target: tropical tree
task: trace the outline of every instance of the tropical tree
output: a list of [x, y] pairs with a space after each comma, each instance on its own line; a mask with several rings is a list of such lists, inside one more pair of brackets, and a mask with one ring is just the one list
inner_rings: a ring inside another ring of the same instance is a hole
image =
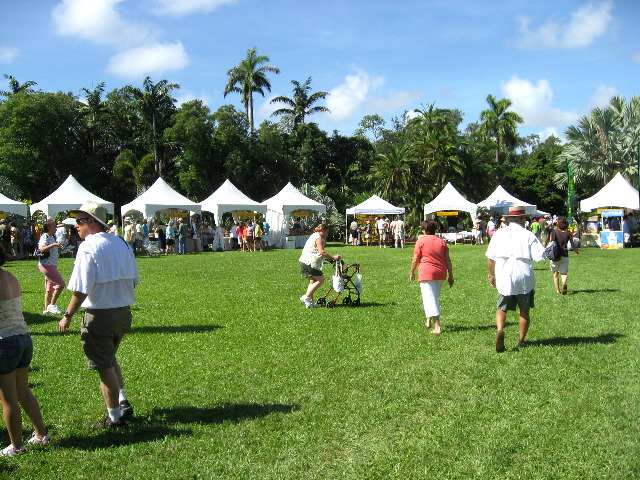
[[294, 80], [290, 81], [293, 85], [293, 97], [279, 96], [270, 101], [271, 104], [278, 103], [284, 103], [289, 108], [280, 108], [273, 112], [271, 116], [284, 116], [285, 119], [292, 124], [293, 130], [300, 124], [305, 124], [305, 117], [317, 112], [331, 112], [326, 106], [313, 105], [317, 102], [326, 98], [329, 92], [316, 92], [310, 95], [312, 77], [308, 77], [306, 81], [302, 84]]
[[568, 141], [555, 163], [560, 172], [555, 179], [558, 186], [566, 186], [566, 161], [570, 164], [577, 184], [593, 182], [599, 188], [611, 180], [616, 173], [620, 172], [627, 178], [637, 181], [638, 166], [637, 161], [637, 149], [640, 142], [640, 96], [635, 96], [627, 103], [622, 97], [613, 97], [607, 107], [594, 109], [587, 115], [580, 118], [575, 126], [571, 126], [564, 132]]
[[254, 111], [253, 94], [258, 93], [264, 96], [266, 90], [271, 92], [271, 85], [267, 77], [267, 73], [280, 73], [280, 69], [266, 64], [271, 59], [265, 55], [257, 55], [257, 47], [247, 50], [247, 56], [227, 72], [229, 78], [224, 91], [224, 96], [232, 92], [241, 94], [241, 102], [245, 107], [245, 112], [249, 121], [251, 135], [254, 131]]
[[414, 189], [409, 188], [411, 184], [415, 179], [412, 173], [412, 165], [410, 151], [410, 145], [392, 145], [383, 153], [378, 153], [376, 162], [371, 168], [369, 174], [369, 178], [375, 190], [381, 197], [386, 199], [396, 205], [406, 205], [410, 203], [409, 192]]
[[496, 186], [500, 184], [500, 154], [504, 151], [512, 151], [518, 144], [517, 128], [519, 124], [524, 123], [524, 119], [517, 113], [509, 110], [512, 104], [511, 100], [507, 99], [503, 99], [497, 100], [493, 95], [489, 94], [486, 99], [489, 105], [489, 108], [481, 112], [480, 118], [482, 122], [481, 127], [484, 136], [495, 144]]
[[20, 84], [16, 78], [10, 75], [4, 74], [5, 79], [9, 80], [8, 84], [9, 84], [10, 91], [0, 91], [0, 95], [8, 98], [12, 95], [20, 93], [34, 93], [34, 91], [31, 87], [38, 84], [34, 81], [27, 81], [21, 84]]
[[166, 167], [167, 160], [165, 151], [160, 152], [160, 148], [163, 144], [163, 131], [170, 126], [172, 118], [176, 111], [175, 100], [171, 95], [172, 90], [179, 89], [180, 85], [170, 83], [166, 80], [162, 80], [154, 84], [148, 75], [144, 80], [142, 90], [132, 86], [126, 86], [122, 89], [134, 98], [138, 112], [148, 127], [145, 139], [150, 148], [155, 164], [155, 171], [158, 176], [162, 175]]

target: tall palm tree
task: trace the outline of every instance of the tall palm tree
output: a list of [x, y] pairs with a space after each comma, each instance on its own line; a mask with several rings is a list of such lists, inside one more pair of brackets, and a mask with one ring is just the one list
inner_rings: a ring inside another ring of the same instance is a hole
[[[481, 128], [485, 137], [495, 143], [495, 161], [496, 167], [500, 165], [500, 153], [504, 150], [512, 150], [517, 146], [519, 138], [517, 134], [517, 126], [525, 121], [517, 112], [507, 110], [513, 105], [510, 99], [503, 99], [497, 100], [491, 93], [487, 97], [489, 108], [481, 112], [480, 118], [482, 122]], [[500, 180], [499, 169], [496, 168], [496, 186], [500, 184]]]
[[271, 92], [271, 85], [267, 77], [267, 73], [280, 73], [280, 69], [266, 64], [271, 59], [265, 55], [257, 55], [257, 47], [247, 50], [247, 56], [227, 72], [229, 79], [224, 91], [224, 96], [232, 92], [241, 94], [241, 102], [245, 107], [245, 111], [250, 123], [250, 132], [254, 133], [253, 96], [254, 92], [265, 96], [265, 90]]
[[154, 84], [148, 75], [144, 81], [142, 90], [132, 86], [125, 86], [123, 90], [134, 97], [138, 109], [143, 119], [151, 128], [150, 141], [155, 164], [155, 170], [157, 175], [161, 176], [165, 168], [165, 159], [158, 152], [158, 147], [162, 140], [162, 135], [165, 129], [170, 126], [171, 118], [176, 111], [175, 103], [176, 101], [171, 95], [172, 90], [181, 88], [176, 84], [170, 83], [166, 80], [162, 80]]
[[4, 78], [8, 80], [10, 91], [0, 91], [0, 95], [4, 96], [8, 98], [12, 95], [20, 93], [34, 93], [34, 91], [31, 87], [38, 84], [34, 81], [27, 81], [21, 84], [20, 84], [16, 78], [10, 75], [4, 74]]
[[108, 114], [108, 109], [106, 105], [102, 100], [102, 95], [105, 88], [105, 83], [101, 81], [92, 91], [84, 87], [81, 90], [85, 95], [87, 103], [80, 108], [80, 115], [85, 119], [91, 137], [92, 149], [95, 153], [96, 147], [96, 137], [101, 133], [103, 133], [101, 127], [103, 117]]
[[294, 129], [300, 124], [305, 124], [305, 117], [314, 113], [323, 112], [331, 112], [326, 106], [312, 106], [317, 102], [326, 98], [330, 94], [327, 92], [316, 92], [310, 95], [312, 77], [308, 77], [306, 81], [302, 84], [294, 80], [290, 81], [293, 85], [293, 97], [279, 96], [270, 101], [271, 104], [278, 103], [283, 103], [290, 108], [280, 108], [273, 112], [272, 116], [282, 115], [291, 119]]

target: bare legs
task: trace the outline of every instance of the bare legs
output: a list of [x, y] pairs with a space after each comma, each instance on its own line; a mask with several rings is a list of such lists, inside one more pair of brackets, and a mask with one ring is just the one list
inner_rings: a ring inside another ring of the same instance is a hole
[[311, 276], [313, 277], [309, 277], [309, 284], [307, 289], [306, 296], [313, 300], [314, 293], [318, 290], [318, 289], [324, 282], [324, 276]]
[[[506, 311], [498, 310], [496, 312], [496, 325], [497, 329], [496, 342], [496, 351], [500, 352], [504, 351], [504, 330], [506, 319]], [[526, 346], [525, 339], [530, 323], [529, 311], [520, 310], [519, 319], [519, 342], [518, 346], [522, 347]]]
[[[554, 272], [553, 273], [553, 278], [554, 284], [556, 291], [557, 294], [561, 294], [565, 295], [567, 291], [567, 279], [568, 275], [566, 274], [558, 274], [560, 273], [556, 271]], [[560, 289], [559, 281], [559, 277], [561, 277], [562, 285], [562, 289]]]
[[0, 375], [0, 402], [2, 406], [4, 420], [7, 427], [11, 443], [15, 448], [19, 448], [23, 445], [22, 432], [22, 419], [20, 409], [21, 405], [30, 420], [37, 435], [42, 436], [47, 434], [44, 424], [39, 404], [29, 388], [28, 379], [28, 368], [19, 368], [14, 372], [4, 375]]
[[46, 291], [45, 294], [45, 305], [44, 309], [46, 310], [49, 305], [55, 305], [62, 292], [63, 288], [58, 288], [51, 291]]
[[117, 362], [115, 366], [107, 369], [99, 370], [98, 371], [100, 378], [101, 391], [106, 404], [107, 408], [111, 409], [119, 406], [118, 395], [120, 390], [124, 388], [123, 378], [119, 364]]

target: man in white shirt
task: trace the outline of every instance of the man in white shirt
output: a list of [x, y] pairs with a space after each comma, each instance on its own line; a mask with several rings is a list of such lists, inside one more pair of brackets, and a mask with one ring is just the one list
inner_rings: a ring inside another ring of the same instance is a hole
[[395, 243], [395, 248], [404, 248], [405, 238], [405, 227], [404, 222], [400, 216], [396, 216], [394, 222], [392, 222], [393, 228], [393, 232]]
[[59, 324], [59, 332], [66, 333], [74, 314], [82, 307], [86, 309], [80, 330], [82, 343], [88, 369], [99, 371], [101, 391], [107, 407], [107, 415], [105, 419], [89, 426], [93, 429], [127, 427], [125, 417], [133, 414], [133, 408], [126, 398], [122, 373], [116, 355], [120, 342], [131, 326], [132, 318], [130, 307], [135, 301], [134, 289], [140, 282], [139, 272], [132, 249], [122, 238], [107, 233], [106, 209], [95, 202], [86, 201], [80, 209], [72, 212], [76, 214], [76, 226], [79, 236], [84, 240], [78, 247], [72, 275], [67, 287], [73, 294], [69, 304]]
[[385, 219], [383, 218], [377, 217], [375, 218], [376, 222], [376, 226], [378, 233], [379, 247], [382, 248], [382, 247], [386, 248], [386, 232], [387, 224]]
[[544, 247], [532, 232], [523, 228], [527, 215], [523, 206], [514, 206], [509, 208], [508, 225], [495, 231], [486, 253], [488, 260], [488, 278], [490, 286], [497, 288], [498, 294], [496, 317], [497, 334], [496, 339], [496, 352], [504, 352], [504, 329], [507, 311], [519, 308], [519, 347], [526, 347], [525, 338], [530, 322], [529, 311], [534, 305], [534, 291], [536, 282], [533, 269], [533, 261], [541, 261], [545, 259]]

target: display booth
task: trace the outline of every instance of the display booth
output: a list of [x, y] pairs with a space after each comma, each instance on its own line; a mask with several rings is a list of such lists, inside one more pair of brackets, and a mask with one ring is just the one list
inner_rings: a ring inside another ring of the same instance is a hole
[[[597, 238], [602, 249], [612, 249], [623, 248], [623, 234], [621, 230], [622, 218], [626, 209], [633, 210], [638, 210], [640, 207], [639, 192], [618, 172], [611, 181], [606, 184], [601, 190], [591, 197], [585, 199], [580, 202], [580, 208], [582, 212], [589, 212], [600, 209], [600, 234]], [[593, 223], [590, 228], [593, 229]]]
[[114, 204], [104, 200], [87, 190], [70, 174], [69, 177], [62, 183], [58, 189], [42, 200], [31, 205], [31, 215], [35, 214], [37, 211], [41, 211], [50, 219], [54, 219], [58, 213], [68, 210], [78, 209], [88, 200], [96, 202], [105, 208], [110, 215], [114, 215]]
[[[23, 217], [28, 217], [28, 205], [25, 203], [19, 201], [13, 200], [7, 197], [0, 193], [0, 212], [9, 213]], [[5, 218], [4, 216], [0, 218]]]
[[270, 244], [280, 248], [302, 248], [309, 235], [289, 235], [290, 231], [289, 224], [291, 218], [295, 218], [294, 212], [316, 212], [322, 214], [326, 214], [326, 206], [307, 197], [303, 194], [289, 182], [279, 193], [261, 203], [267, 208], [266, 219], [270, 226]]
[[345, 217], [346, 223], [345, 238], [345, 242], [348, 242], [349, 234], [349, 225], [348, 216], [350, 215], [354, 216], [358, 219], [362, 219], [368, 216], [400, 215], [405, 213], [405, 207], [397, 207], [376, 195], [374, 195], [363, 202], [353, 207], [347, 209]]
[[[231, 250], [231, 242], [229, 237], [224, 237], [221, 227], [221, 218], [224, 213], [229, 212], [233, 214], [235, 221], [243, 212], [261, 213], [266, 215], [267, 209], [266, 205], [255, 201], [250, 198], [241, 191], [227, 179], [218, 189], [207, 198], [201, 202], [202, 210], [213, 213], [216, 224], [216, 231], [212, 248], [214, 251], [222, 249], [227, 250]], [[263, 240], [268, 242], [268, 238]]]
[[[150, 218], [158, 212], [169, 214], [174, 217], [185, 216], [183, 217], [189, 219], [189, 213], [183, 214], [178, 211], [182, 210], [194, 214], [201, 214], [201, 205], [191, 201], [174, 190], [160, 177], [159, 177], [153, 185], [131, 202], [121, 207], [121, 213], [123, 217], [133, 211], [137, 211], [143, 214], [144, 218]], [[203, 250], [199, 239], [195, 238], [190, 238], [187, 244], [187, 249], [189, 253]]]
[[[425, 219], [429, 215], [436, 215], [439, 213], [447, 213], [454, 212], [457, 216], [459, 211], [469, 213], [474, 224], [478, 206], [464, 198], [455, 188], [449, 181], [439, 195], [434, 198], [431, 202], [425, 205], [424, 210]], [[465, 242], [465, 238], [471, 238], [472, 232], [460, 231], [462, 232], [449, 232], [439, 235], [451, 243]]]

